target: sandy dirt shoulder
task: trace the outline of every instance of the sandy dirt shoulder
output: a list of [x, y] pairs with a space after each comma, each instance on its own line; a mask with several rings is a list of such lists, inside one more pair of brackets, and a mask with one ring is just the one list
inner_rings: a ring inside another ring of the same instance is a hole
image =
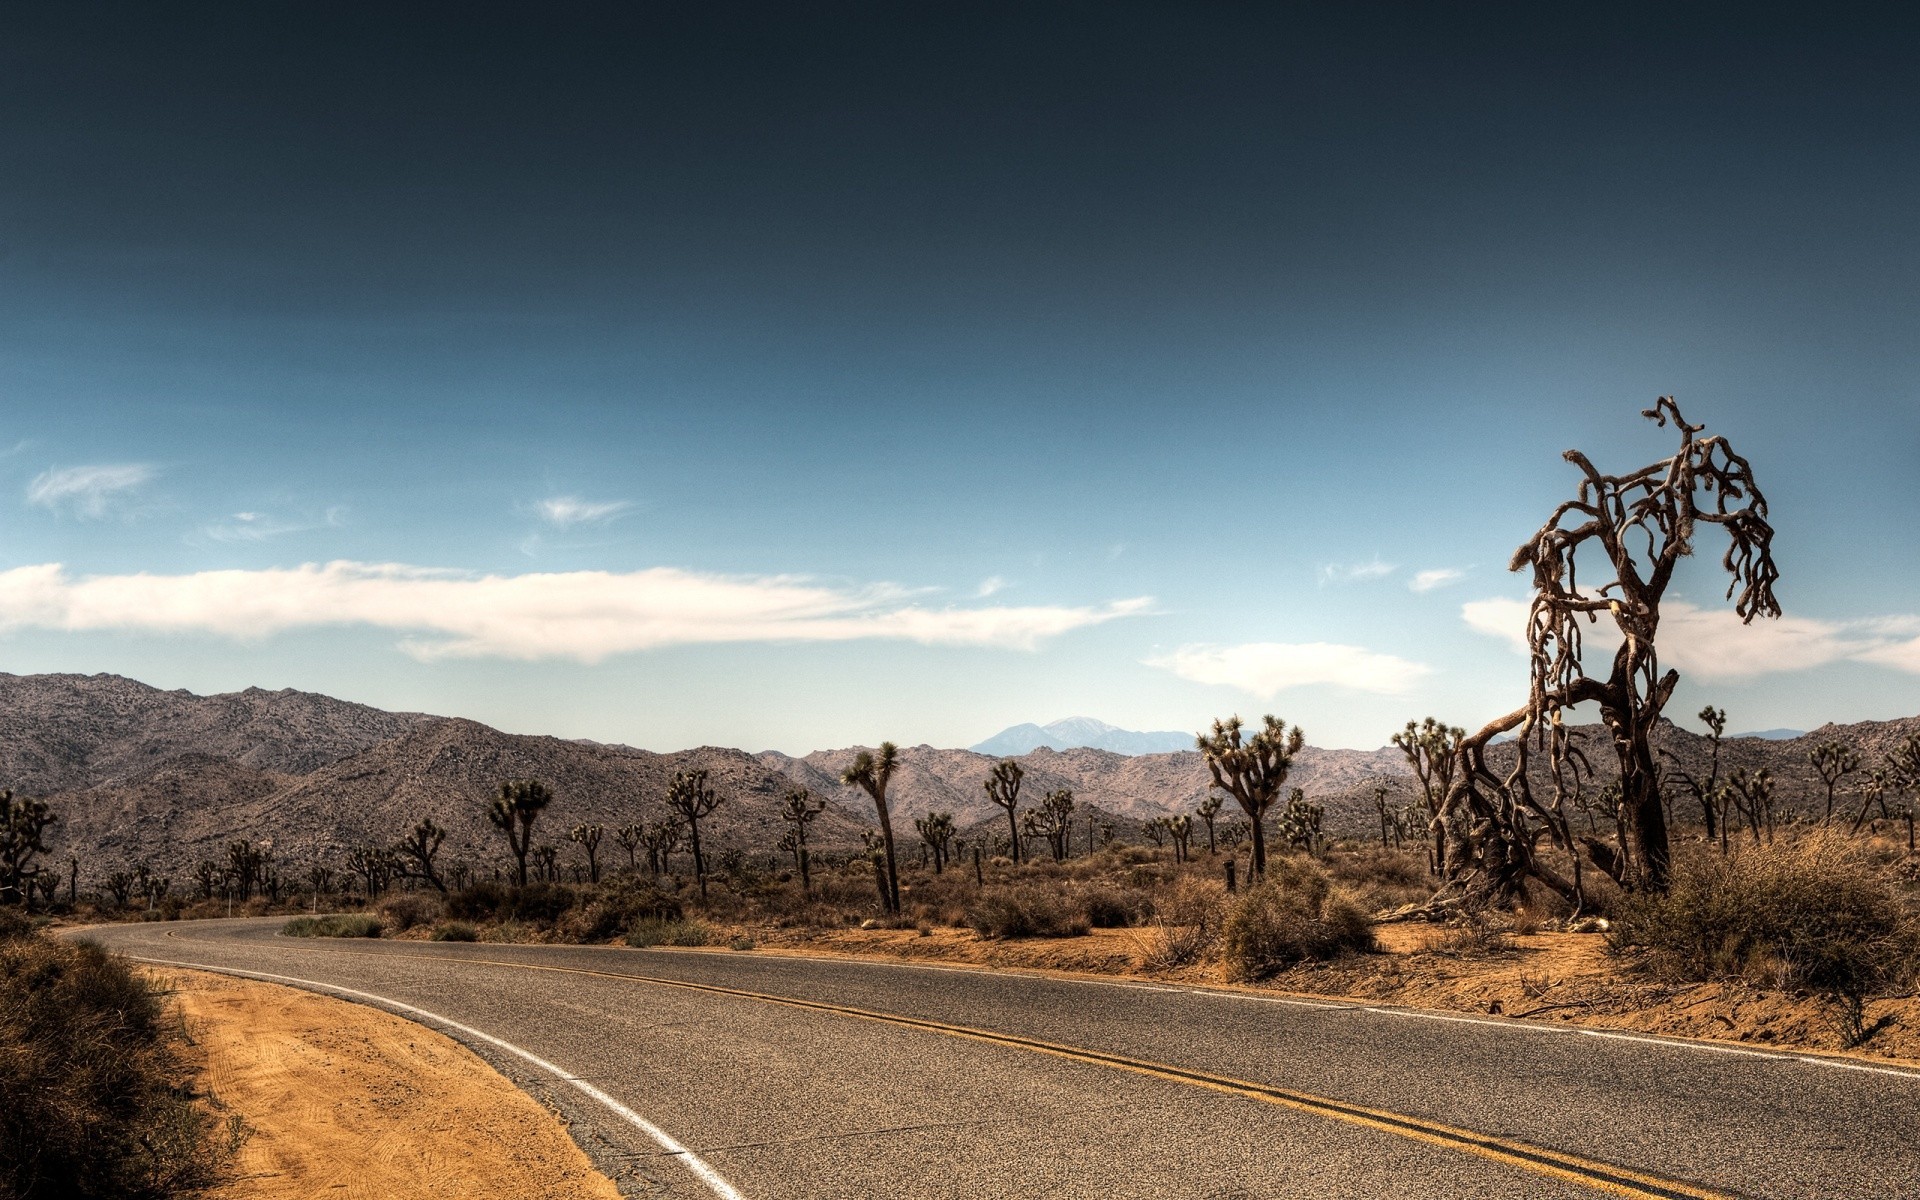
[[231, 1183], [209, 1194], [219, 1200], [274, 1200], [326, 1196], [352, 1200], [394, 1197], [498, 1197], [507, 1200], [617, 1200], [618, 1191], [569, 1137], [559, 1119], [466, 1048], [444, 1035], [383, 1011], [283, 986], [195, 971], [150, 969], [149, 974], [173, 993], [206, 1087], [222, 1117], [237, 1116], [245, 1125]]

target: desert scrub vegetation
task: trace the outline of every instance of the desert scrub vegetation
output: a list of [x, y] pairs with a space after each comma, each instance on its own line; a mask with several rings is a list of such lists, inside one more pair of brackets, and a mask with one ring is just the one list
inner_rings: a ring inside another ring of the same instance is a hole
[[212, 1185], [231, 1153], [231, 1140], [222, 1136], [210, 1111], [197, 1101], [191, 1073], [178, 1055], [179, 1032], [166, 1016], [161, 994], [119, 959], [91, 943], [65, 943], [42, 936], [10, 912], [0, 911], [0, 1095], [0, 1194], [24, 1200], [45, 1198], [158, 1200]]
[[690, 921], [676, 918], [664, 920], [649, 918], [636, 923], [627, 933], [625, 939], [627, 945], [640, 948], [659, 946], [686, 947], [701, 947], [709, 945], [714, 939], [713, 929], [699, 921]]
[[283, 925], [282, 932], [286, 936], [303, 937], [377, 938], [381, 936], [386, 927], [379, 917], [366, 914], [330, 914], [332, 915], [295, 917]]
[[1349, 951], [1370, 951], [1376, 947], [1369, 917], [1347, 894], [1336, 890], [1329, 876], [1315, 861], [1302, 855], [1269, 860], [1266, 879], [1242, 894], [1227, 915], [1221, 932], [1222, 958], [1230, 976], [1238, 980], [1261, 980], [1302, 961], [1328, 959]]
[[1086, 935], [1092, 924], [1083, 904], [1077, 904], [1067, 892], [1030, 883], [991, 887], [982, 890], [975, 902], [965, 910], [965, 922], [982, 938], [997, 939], [1031, 937], [1068, 937]]
[[1671, 883], [1666, 894], [1638, 894], [1623, 900], [1609, 937], [1617, 948], [1641, 950], [1650, 969], [1667, 978], [1695, 981], [1740, 978], [1761, 985], [1856, 998], [1906, 986], [1920, 974], [1920, 919], [1886, 876], [1864, 853], [1835, 837], [1817, 835], [1771, 844], [1756, 842], [1722, 855], [1703, 847], [1690, 847], [1676, 856]]

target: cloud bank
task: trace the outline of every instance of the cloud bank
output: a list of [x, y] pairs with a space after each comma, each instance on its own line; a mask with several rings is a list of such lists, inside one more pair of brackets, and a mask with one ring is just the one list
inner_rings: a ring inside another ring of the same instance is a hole
[[73, 577], [58, 563], [0, 571], [0, 629], [192, 634], [253, 639], [304, 628], [362, 626], [399, 631], [403, 650], [421, 660], [448, 658], [568, 659], [590, 664], [614, 655], [678, 645], [775, 641], [905, 640], [923, 644], [1032, 649], [1050, 637], [1150, 610], [1151, 598], [1126, 599], [1097, 606], [1021, 606], [927, 607], [893, 584], [838, 588], [795, 576], [738, 577], [659, 568], [623, 573], [593, 571], [489, 575], [402, 565], [342, 561], [289, 568]]
[[[1788, 616], [1743, 624], [1730, 608], [1705, 609], [1679, 600], [1663, 603], [1657, 646], [1662, 664], [1705, 679], [1736, 680], [1809, 669], [1841, 661], [1870, 662], [1920, 674], [1920, 619], [1902, 617], [1844, 621]], [[1503, 598], [1468, 602], [1461, 612], [1467, 626], [1505, 641], [1517, 652], [1526, 653], [1525, 633], [1529, 608], [1527, 601]], [[1583, 627], [1589, 664], [1605, 669], [1592, 655], [1610, 655], [1620, 642], [1611, 620]]]
[[1195, 682], [1232, 687], [1268, 699], [1283, 690], [1317, 684], [1328, 684], [1376, 694], [1403, 694], [1432, 670], [1426, 665], [1348, 645], [1321, 643], [1294, 644], [1265, 642], [1226, 646], [1189, 644], [1169, 654], [1146, 660], [1146, 664]]

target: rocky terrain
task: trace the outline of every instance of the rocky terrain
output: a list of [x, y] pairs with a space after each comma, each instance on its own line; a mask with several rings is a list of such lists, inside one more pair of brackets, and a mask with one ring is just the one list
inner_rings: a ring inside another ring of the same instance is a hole
[[[253, 690], [205, 697], [157, 689], [116, 676], [0, 676], [0, 782], [24, 794], [49, 796], [60, 818], [48, 838], [57, 858], [74, 852], [92, 875], [144, 861], [179, 878], [237, 837], [272, 844], [279, 862], [338, 861], [348, 846], [392, 843], [424, 816], [448, 829], [444, 860], [493, 863], [501, 841], [484, 819], [485, 804], [504, 778], [545, 780], [558, 797], [537, 832], [572, 855], [564, 834], [576, 822], [597, 822], [609, 828], [602, 861], [623, 859], [610, 830], [663, 817], [667, 783], [677, 769], [705, 767], [725, 802], [702, 826], [709, 845], [769, 853], [783, 826], [777, 813], [786, 791], [798, 784], [831, 802], [811, 833], [824, 850], [852, 850], [874, 821], [867, 795], [837, 782], [856, 747], [798, 756], [707, 747], [664, 754], [579, 740], [508, 734], [471, 721], [381, 710], [304, 692]], [[1207, 793], [1208, 773], [1197, 751], [1130, 755], [1082, 747], [1036, 750], [1017, 758], [1026, 771], [1022, 807], [1061, 787], [1074, 791], [1082, 816], [1094, 809], [1130, 839], [1145, 819], [1191, 809]], [[1005, 815], [982, 792], [994, 756], [922, 745], [905, 749], [891, 788], [898, 836], [913, 841], [912, 818], [933, 810], [952, 811], [961, 830], [1001, 830]], [[1920, 725], [1920, 718], [1820, 728], [1793, 739], [1728, 738], [1722, 749], [1722, 770], [1768, 768], [1777, 779], [1776, 804], [1783, 814], [1819, 812], [1824, 793], [1805, 756], [1819, 741], [1843, 740], [1857, 748], [1869, 768]], [[1299, 755], [1289, 781], [1326, 808], [1329, 833], [1369, 836], [1377, 829], [1371, 789], [1385, 780], [1398, 803], [1413, 797], [1415, 785], [1397, 749], [1360, 751], [1308, 748]], [[1684, 769], [1705, 776], [1710, 749], [1705, 737], [1670, 726], [1662, 740]], [[1612, 774], [1607, 746], [1589, 730], [1596, 791]], [[1677, 815], [1696, 818], [1690, 799], [1679, 799]]]

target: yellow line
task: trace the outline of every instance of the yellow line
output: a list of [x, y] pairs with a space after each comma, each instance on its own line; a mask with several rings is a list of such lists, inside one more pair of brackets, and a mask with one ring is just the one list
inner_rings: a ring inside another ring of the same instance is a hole
[[1729, 1194], [1506, 1138], [1304, 1092], [1139, 1059], [966, 1026], [830, 1003], [668, 978], [554, 965], [401, 952], [343, 951], [369, 957], [398, 957], [600, 977], [708, 993], [842, 1016], [1031, 1051], [1248, 1098], [1482, 1157], [1614, 1195], [1669, 1200], [1733, 1200]]

